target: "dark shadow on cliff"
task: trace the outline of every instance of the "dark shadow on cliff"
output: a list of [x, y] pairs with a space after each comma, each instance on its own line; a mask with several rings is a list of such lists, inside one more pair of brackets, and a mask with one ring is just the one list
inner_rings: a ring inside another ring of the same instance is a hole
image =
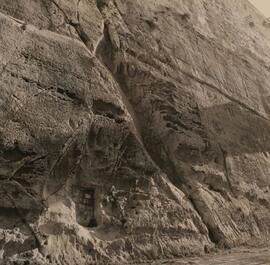
[[228, 104], [219, 105], [206, 109], [201, 110], [201, 116], [206, 129], [208, 128], [209, 137], [220, 144], [227, 153], [234, 156], [240, 155], [244, 153], [270, 152], [270, 121], [262, 118], [241, 107], [234, 103], [226, 103]]

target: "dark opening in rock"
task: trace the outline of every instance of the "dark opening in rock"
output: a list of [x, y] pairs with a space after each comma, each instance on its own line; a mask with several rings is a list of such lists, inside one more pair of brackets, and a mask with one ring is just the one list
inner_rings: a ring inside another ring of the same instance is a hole
[[97, 222], [95, 218], [91, 218], [93, 219], [90, 219], [88, 226], [89, 227], [97, 227]]
[[77, 222], [81, 225], [87, 227], [95, 227], [97, 226], [97, 222], [95, 216], [95, 189], [93, 188], [87, 188], [77, 187], [73, 189], [73, 192], [74, 200], [76, 204], [76, 214]]

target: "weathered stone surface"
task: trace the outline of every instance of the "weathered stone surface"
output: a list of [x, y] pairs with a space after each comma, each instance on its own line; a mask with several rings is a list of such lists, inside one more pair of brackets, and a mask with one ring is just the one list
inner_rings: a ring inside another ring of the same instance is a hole
[[232, 264], [243, 265], [247, 264], [252, 265], [266, 265], [269, 263], [270, 253], [268, 248], [264, 248], [260, 249], [260, 248], [251, 250], [246, 248], [240, 248], [242, 249], [237, 249], [226, 251], [221, 252], [223, 253], [217, 253], [209, 255], [205, 255], [202, 257], [197, 257], [180, 259], [168, 260], [161, 260], [153, 262], [152, 264], [157, 265], [165, 264], [168, 265], [191, 265], [189, 264], [196, 265], [217, 265], [215, 264], [224, 265]]
[[75, 0], [0, 0], [0, 54], [1, 58], [0, 83], [0, 182], [0, 220], [1, 258], [5, 264], [24, 264], [26, 259], [34, 264], [106, 264], [196, 255], [211, 251], [215, 247], [235, 247], [256, 239], [262, 242], [269, 237], [270, 227], [269, 199], [270, 147], [270, 92], [268, 84], [270, 79], [269, 30], [265, 21], [247, 1], [219, 0], [146, 0], [117, 0], [113, 1]]

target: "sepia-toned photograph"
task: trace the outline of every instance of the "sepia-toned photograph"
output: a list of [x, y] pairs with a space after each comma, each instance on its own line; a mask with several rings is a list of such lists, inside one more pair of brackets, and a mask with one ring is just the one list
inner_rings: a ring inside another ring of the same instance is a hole
[[0, 265], [270, 265], [270, 0], [0, 0]]

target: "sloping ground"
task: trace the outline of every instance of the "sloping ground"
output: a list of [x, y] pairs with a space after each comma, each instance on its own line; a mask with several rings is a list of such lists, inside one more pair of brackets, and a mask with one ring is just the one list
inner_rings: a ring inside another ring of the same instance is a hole
[[177, 260], [169, 261], [159, 261], [156, 263], [152, 263], [155, 265], [159, 265], [163, 264], [170, 265], [235, 265], [233, 264], [242, 265], [268, 265], [270, 260], [270, 256], [269, 249], [250, 250], [246, 249], [241, 249], [243, 250], [232, 251], [222, 254], [218, 254], [204, 257], [200, 258], [194, 258]]
[[269, 30], [265, 25], [264, 20], [247, 1], [219, 0], [147, 0], [118, 0], [112, 1], [76, 0], [0, 0], [0, 54], [1, 58], [0, 129], [1, 148], [0, 159], [0, 235], [1, 259], [8, 264], [22, 264], [26, 259], [43, 264], [87, 264], [128, 262], [134, 260], [149, 260], [201, 254], [211, 251], [215, 247], [235, 247], [255, 239], [263, 241], [269, 239], [270, 225], [269, 199], [270, 147], [270, 90], [268, 85], [270, 64], [269, 47], [265, 37]]

